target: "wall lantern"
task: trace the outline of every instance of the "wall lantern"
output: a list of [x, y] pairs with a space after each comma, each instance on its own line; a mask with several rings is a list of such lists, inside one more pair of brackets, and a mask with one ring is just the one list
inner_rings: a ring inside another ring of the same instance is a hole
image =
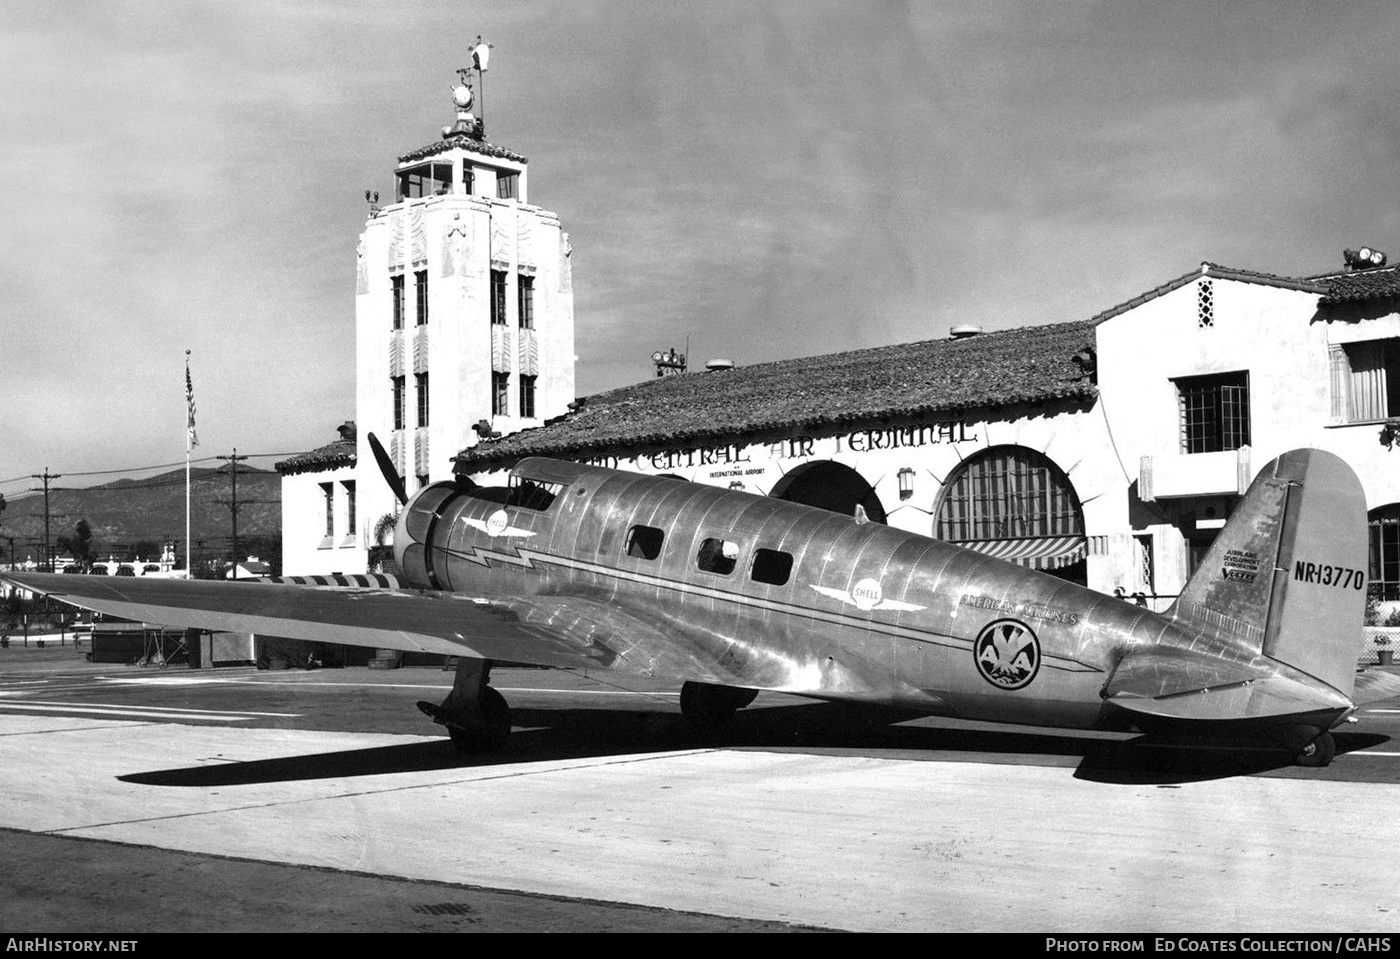
[[914, 470], [908, 467], [904, 467], [899, 470], [897, 475], [899, 490], [899, 498], [902, 500], [907, 500], [911, 498], [913, 491]]

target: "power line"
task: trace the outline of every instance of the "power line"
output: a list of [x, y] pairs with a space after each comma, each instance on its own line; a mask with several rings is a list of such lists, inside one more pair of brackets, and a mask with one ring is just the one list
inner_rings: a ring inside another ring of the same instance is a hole
[[[168, 469], [184, 465], [184, 460], [170, 463], [121, 469], [79, 472], [73, 471], [63, 474], [67, 477], [82, 477], [127, 474], [145, 472], [158, 469]], [[307, 451], [299, 451], [246, 454], [240, 458], [249, 459], [260, 459], [288, 457], [302, 455]], [[19, 476], [0, 480], [0, 485], [4, 485], [29, 480], [38, 474], [26, 474]], [[215, 455], [191, 461], [196, 464], [212, 462], [221, 458]]]

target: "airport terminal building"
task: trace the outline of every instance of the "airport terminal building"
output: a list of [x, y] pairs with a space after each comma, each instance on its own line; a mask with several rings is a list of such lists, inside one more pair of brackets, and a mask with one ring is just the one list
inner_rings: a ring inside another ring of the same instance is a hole
[[1400, 453], [1391, 449], [1400, 423], [1400, 276], [1379, 257], [1348, 252], [1346, 269], [1307, 277], [1284, 277], [1206, 264], [1084, 321], [980, 333], [962, 328], [945, 338], [823, 356], [665, 376], [588, 398], [548, 425], [477, 444], [455, 456], [456, 473], [487, 484], [525, 455], [557, 457], [719, 485], [854, 513], [1041, 569], [1104, 592], [1141, 593], [1157, 609], [1171, 603], [1259, 469], [1292, 447], [1318, 447], [1341, 455], [1359, 474], [1368, 500], [1372, 588], [1385, 600], [1400, 599]]

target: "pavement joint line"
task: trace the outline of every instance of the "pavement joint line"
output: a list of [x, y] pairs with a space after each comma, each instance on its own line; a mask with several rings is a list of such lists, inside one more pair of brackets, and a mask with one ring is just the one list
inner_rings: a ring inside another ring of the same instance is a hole
[[[574, 765], [516, 772], [504, 774], [428, 783], [418, 783], [375, 789], [368, 789], [280, 801], [229, 806], [218, 809], [195, 811], [162, 816], [154, 816], [41, 830], [40, 834], [59, 836], [74, 832], [148, 823], [173, 821], [257, 810], [384, 795], [457, 785], [467, 785], [530, 776], [650, 762], [658, 760], [719, 753], [725, 751], [718, 749], [700, 749], [668, 752], [651, 756], [631, 757], [601, 762], [586, 762]], [[236, 760], [233, 762], [259, 762], [268, 760]]]
[[20, 708], [31, 706], [50, 706], [82, 710], [105, 709], [121, 711], [149, 711], [174, 714], [186, 714], [194, 717], [204, 715], [224, 715], [298, 718], [303, 714], [297, 714], [278, 712], [258, 712], [231, 710], [219, 710], [153, 705], [126, 705], [95, 702], [91, 703], [80, 703], [40, 700], [17, 700], [12, 702], [0, 701], [0, 710], [7, 707]]
[[[96, 725], [88, 725], [65, 729], [46, 729], [11, 732], [0, 732], [0, 738], [23, 736], [63, 734], [78, 732], [87, 732], [95, 730], [128, 730], [135, 726], [153, 726], [169, 725], [152, 720], [144, 720], [134, 719], [127, 722]], [[86, 720], [92, 722], [88, 717], [52, 717], [56, 718], [69, 718]], [[36, 718], [49, 718], [47, 717], [32, 717]]]
[[[27, 710], [44, 714], [63, 713], [75, 718], [84, 718], [93, 716], [138, 717], [169, 723], [176, 720], [215, 722], [238, 722], [256, 718], [238, 714], [218, 713], [197, 716], [174, 714], [154, 708], [126, 707], [119, 708], [103, 707], [81, 707], [18, 703], [0, 703], [0, 715]], [[284, 714], [291, 717], [299, 714]]]

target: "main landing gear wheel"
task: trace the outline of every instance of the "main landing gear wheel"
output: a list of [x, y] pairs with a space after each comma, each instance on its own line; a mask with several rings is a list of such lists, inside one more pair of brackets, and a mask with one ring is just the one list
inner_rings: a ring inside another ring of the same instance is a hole
[[485, 687], [480, 694], [480, 716], [473, 721], [463, 723], [453, 722], [446, 724], [451, 741], [459, 751], [469, 754], [499, 752], [504, 746], [511, 730], [509, 706], [503, 696], [493, 688]]
[[695, 682], [685, 682], [682, 687], [680, 698], [681, 711], [686, 720], [698, 728], [707, 731], [719, 728], [729, 722], [737, 710], [750, 704], [757, 697], [757, 690]]
[[488, 685], [491, 664], [487, 661], [461, 656], [458, 661], [453, 688], [440, 706], [421, 700], [417, 705], [422, 712], [447, 729], [450, 740], [459, 751], [470, 754], [496, 752], [503, 748], [511, 730], [510, 709], [503, 696]]
[[1294, 764], [1305, 767], [1324, 767], [1330, 764], [1335, 755], [1336, 749], [1335, 739], [1330, 732], [1324, 731], [1318, 735], [1294, 753]]

